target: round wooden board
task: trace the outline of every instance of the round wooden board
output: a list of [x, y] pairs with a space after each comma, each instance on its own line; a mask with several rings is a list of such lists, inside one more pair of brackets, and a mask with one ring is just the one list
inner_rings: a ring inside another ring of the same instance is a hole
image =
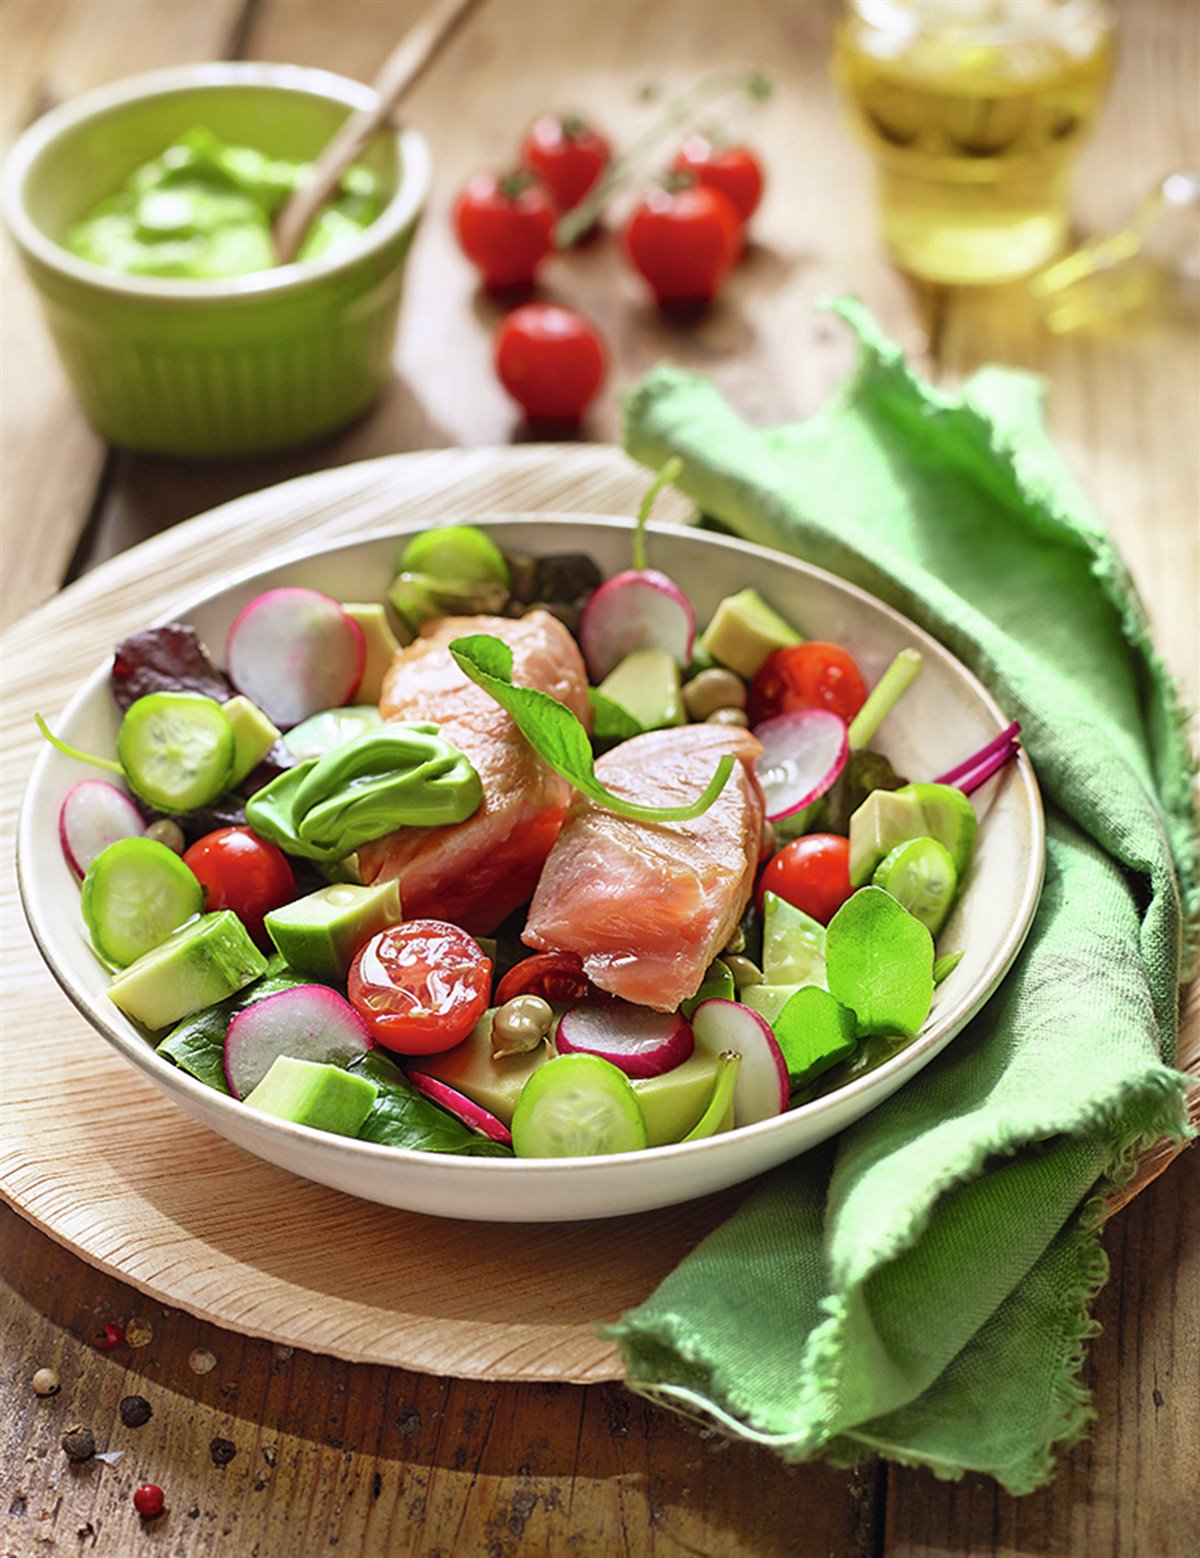
[[[3, 1001], [0, 1046], [6, 1104], [0, 1163], [0, 1192], [31, 1221], [90, 1263], [162, 1301], [234, 1330], [347, 1359], [470, 1378], [591, 1382], [620, 1377], [618, 1353], [595, 1329], [645, 1297], [694, 1245], [736, 1206], [746, 1189], [656, 1213], [604, 1222], [524, 1226], [449, 1222], [381, 1208], [300, 1180], [249, 1156], [185, 1117], [119, 1058], [73, 1009], [40, 960], [19, 909], [13, 859], [16, 814], [35, 748], [34, 710], [53, 716], [118, 639], [265, 553], [387, 531], [406, 522], [513, 511], [632, 513], [645, 487], [645, 473], [615, 449], [588, 446], [453, 450], [390, 457], [311, 476], [236, 501], [171, 530], [100, 567], [17, 625], [0, 642], [5, 684], [0, 792]], [[689, 505], [667, 493], [661, 516], [686, 519]]]

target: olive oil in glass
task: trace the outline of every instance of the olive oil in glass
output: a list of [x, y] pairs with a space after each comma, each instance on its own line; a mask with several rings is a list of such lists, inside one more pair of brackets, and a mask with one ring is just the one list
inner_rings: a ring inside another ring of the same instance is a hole
[[897, 264], [926, 280], [955, 284], [992, 284], [1031, 274], [1064, 248], [1069, 169], [1103, 102], [1113, 65], [1114, 14], [1101, 0], [849, 0], [836, 37], [835, 73], [855, 126], [876, 160], [884, 237]]

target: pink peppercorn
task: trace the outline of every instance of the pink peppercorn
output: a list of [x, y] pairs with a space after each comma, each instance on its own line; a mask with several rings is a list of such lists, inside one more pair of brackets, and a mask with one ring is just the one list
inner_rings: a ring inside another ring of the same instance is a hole
[[125, 1345], [126, 1339], [123, 1327], [113, 1322], [106, 1322], [94, 1338], [95, 1345], [102, 1351], [112, 1351]]
[[162, 1514], [165, 1506], [165, 1500], [163, 1490], [155, 1484], [145, 1484], [138, 1487], [133, 1494], [133, 1502], [140, 1516], [145, 1520], [150, 1520]]

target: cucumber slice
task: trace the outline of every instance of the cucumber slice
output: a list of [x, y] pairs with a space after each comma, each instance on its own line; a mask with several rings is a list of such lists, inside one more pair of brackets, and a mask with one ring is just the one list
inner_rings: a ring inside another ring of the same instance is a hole
[[117, 739], [117, 755], [132, 788], [144, 800], [162, 812], [177, 814], [194, 810], [217, 799], [229, 786], [234, 767], [236, 746], [233, 725], [221, 704], [203, 695], [181, 692], [152, 693], [136, 700], [125, 714]]
[[936, 937], [945, 921], [957, 892], [958, 876], [953, 859], [944, 845], [932, 837], [922, 837], [901, 843], [890, 851], [874, 872], [872, 882], [888, 892]]
[[83, 879], [81, 911], [96, 951], [109, 962], [124, 968], [166, 940], [178, 928], [203, 910], [203, 889], [194, 874], [172, 850], [156, 840], [140, 837], [117, 841], [98, 854]]
[[556, 1057], [535, 1071], [523, 1088], [512, 1119], [513, 1148], [516, 1156], [548, 1158], [603, 1155], [638, 1150], [647, 1147], [647, 1129], [643, 1111], [630, 1081], [616, 1066], [598, 1056], [576, 1053]]

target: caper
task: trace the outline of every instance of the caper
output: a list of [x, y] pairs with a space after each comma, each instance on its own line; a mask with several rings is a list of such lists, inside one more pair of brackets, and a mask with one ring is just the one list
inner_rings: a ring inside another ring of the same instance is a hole
[[512, 998], [498, 1009], [493, 1019], [492, 1038], [494, 1055], [526, 1053], [535, 1048], [546, 1037], [553, 1023], [553, 1012], [548, 1002], [536, 995], [528, 994]]
[[691, 719], [698, 722], [707, 720], [717, 710], [744, 708], [746, 701], [746, 688], [740, 677], [730, 671], [712, 667], [701, 672], [684, 685], [682, 692], [683, 701]]
[[186, 845], [185, 835], [179, 824], [171, 818], [163, 817], [149, 824], [145, 831], [145, 836], [163, 844], [177, 854], [182, 855]]
[[722, 960], [730, 970], [736, 988], [740, 990], [749, 986], [764, 984], [763, 972], [750, 959], [740, 955], [722, 954]]
[[705, 722], [728, 727], [747, 728], [749, 724], [748, 717], [743, 709], [731, 707], [717, 709], [706, 717]]

